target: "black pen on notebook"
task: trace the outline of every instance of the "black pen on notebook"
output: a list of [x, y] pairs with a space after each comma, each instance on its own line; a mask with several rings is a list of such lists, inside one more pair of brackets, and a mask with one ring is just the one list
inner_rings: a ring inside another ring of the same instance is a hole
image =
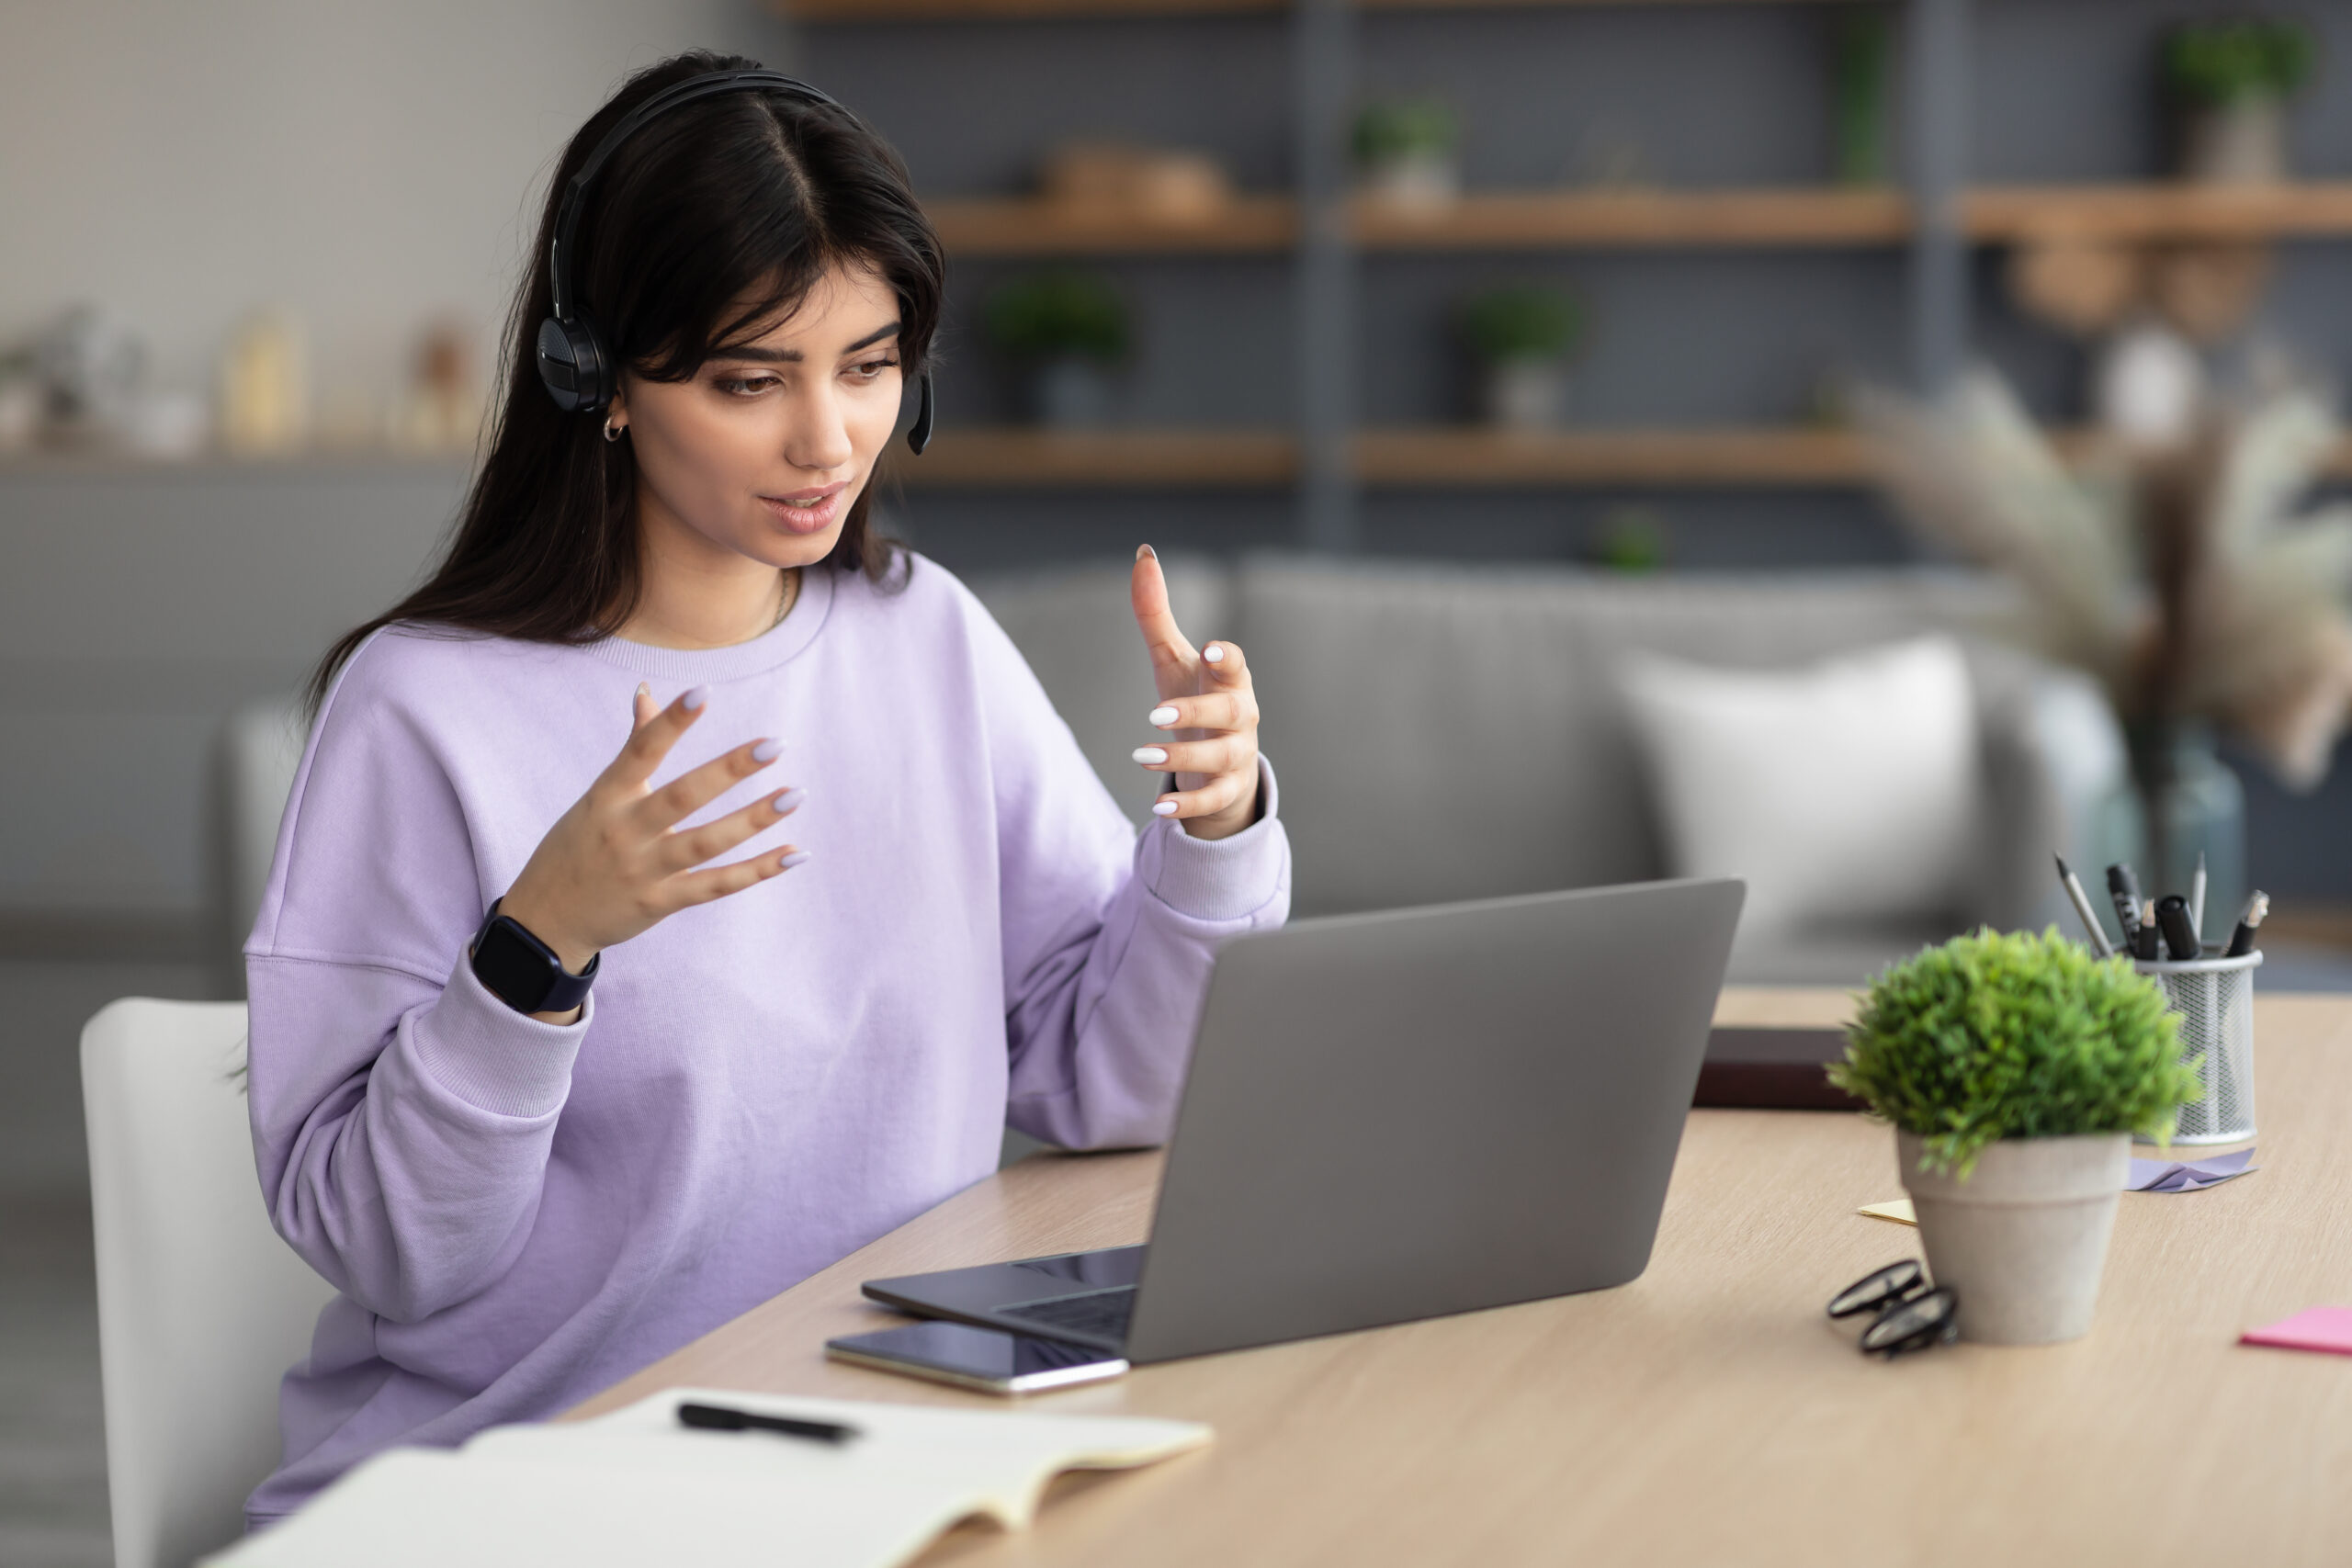
[[2078, 879], [2062, 856], [2053, 856], [2063, 886], [2087, 934], [2090, 946], [2097, 956], [2102, 959], [2113, 956], [2114, 949], [2106, 937], [2091, 904]]
[[2269, 902], [2267, 894], [2257, 890], [2252, 895], [2225, 951], [2224, 957], [2244, 957], [2254, 951], [2256, 932], [2267, 917]]
[[680, 1425], [701, 1430], [737, 1432], [755, 1429], [833, 1444], [842, 1443], [860, 1435], [857, 1427], [835, 1423], [763, 1415], [721, 1406], [683, 1402], [676, 1410]]

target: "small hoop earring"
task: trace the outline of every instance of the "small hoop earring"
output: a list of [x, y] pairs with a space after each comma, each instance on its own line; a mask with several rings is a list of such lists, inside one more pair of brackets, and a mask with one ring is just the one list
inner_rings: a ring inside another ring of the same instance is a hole
[[622, 433], [628, 427], [624, 424], [618, 424], [608, 419], [603, 428], [604, 438], [608, 444], [617, 442]]

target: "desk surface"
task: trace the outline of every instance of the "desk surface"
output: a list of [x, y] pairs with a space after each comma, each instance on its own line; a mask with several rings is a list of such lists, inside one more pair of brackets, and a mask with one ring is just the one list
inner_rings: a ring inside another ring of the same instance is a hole
[[[2344, 1562], [2352, 1560], [2352, 1359], [2235, 1347], [2236, 1334], [2317, 1303], [2352, 1303], [2352, 998], [2280, 996], [2257, 1001], [2259, 1173], [2199, 1194], [2124, 1196], [2092, 1335], [2071, 1345], [2024, 1349], [1958, 1346], [1893, 1363], [1863, 1359], [1821, 1309], [1836, 1288], [1917, 1247], [1915, 1231], [1854, 1213], [1859, 1204], [1901, 1196], [1889, 1132], [1849, 1113], [1705, 1111], [1690, 1116], [1648, 1271], [1619, 1289], [1140, 1369], [1121, 1382], [1022, 1401], [1029, 1410], [1162, 1416], [1210, 1422], [1218, 1438], [1208, 1450], [1130, 1474], [1065, 1477], [1032, 1532], [960, 1529], [923, 1557], [928, 1563], [1733, 1563]], [[824, 1338], [899, 1322], [858, 1296], [865, 1279], [1144, 1239], [1159, 1165], [1157, 1154], [1033, 1157], [974, 1187], [579, 1408], [583, 1416], [680, 1384], [1002, 1408], [1004, 1402], [822, 1360]], [[1835, 1022], [1849, 1004], [1838, 993], [1733, 991], [1718, 1014], [1726, 1022]]]

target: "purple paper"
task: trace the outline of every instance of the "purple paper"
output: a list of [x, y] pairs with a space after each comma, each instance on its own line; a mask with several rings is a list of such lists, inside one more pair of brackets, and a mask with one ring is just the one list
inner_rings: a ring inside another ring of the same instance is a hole
[[2256, 1150], [2249, 1148], [2200, 1160], [2172, 1162], [2132, 1157], [2124, 1190], [2134, 1191], [2181, 1192], [2198, 1190], [2258, 1169], [2248, 1163]]

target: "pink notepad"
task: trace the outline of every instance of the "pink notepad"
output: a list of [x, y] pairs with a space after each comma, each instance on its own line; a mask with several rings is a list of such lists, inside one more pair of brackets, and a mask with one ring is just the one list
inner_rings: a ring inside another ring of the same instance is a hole
[[2267, 1326], [2245, 1332], [2239, 1341], [2244, 1344], [2346, 1354], [2352, 1354], [2352, 1308], [2322, 1306], [2311, 1308]]

